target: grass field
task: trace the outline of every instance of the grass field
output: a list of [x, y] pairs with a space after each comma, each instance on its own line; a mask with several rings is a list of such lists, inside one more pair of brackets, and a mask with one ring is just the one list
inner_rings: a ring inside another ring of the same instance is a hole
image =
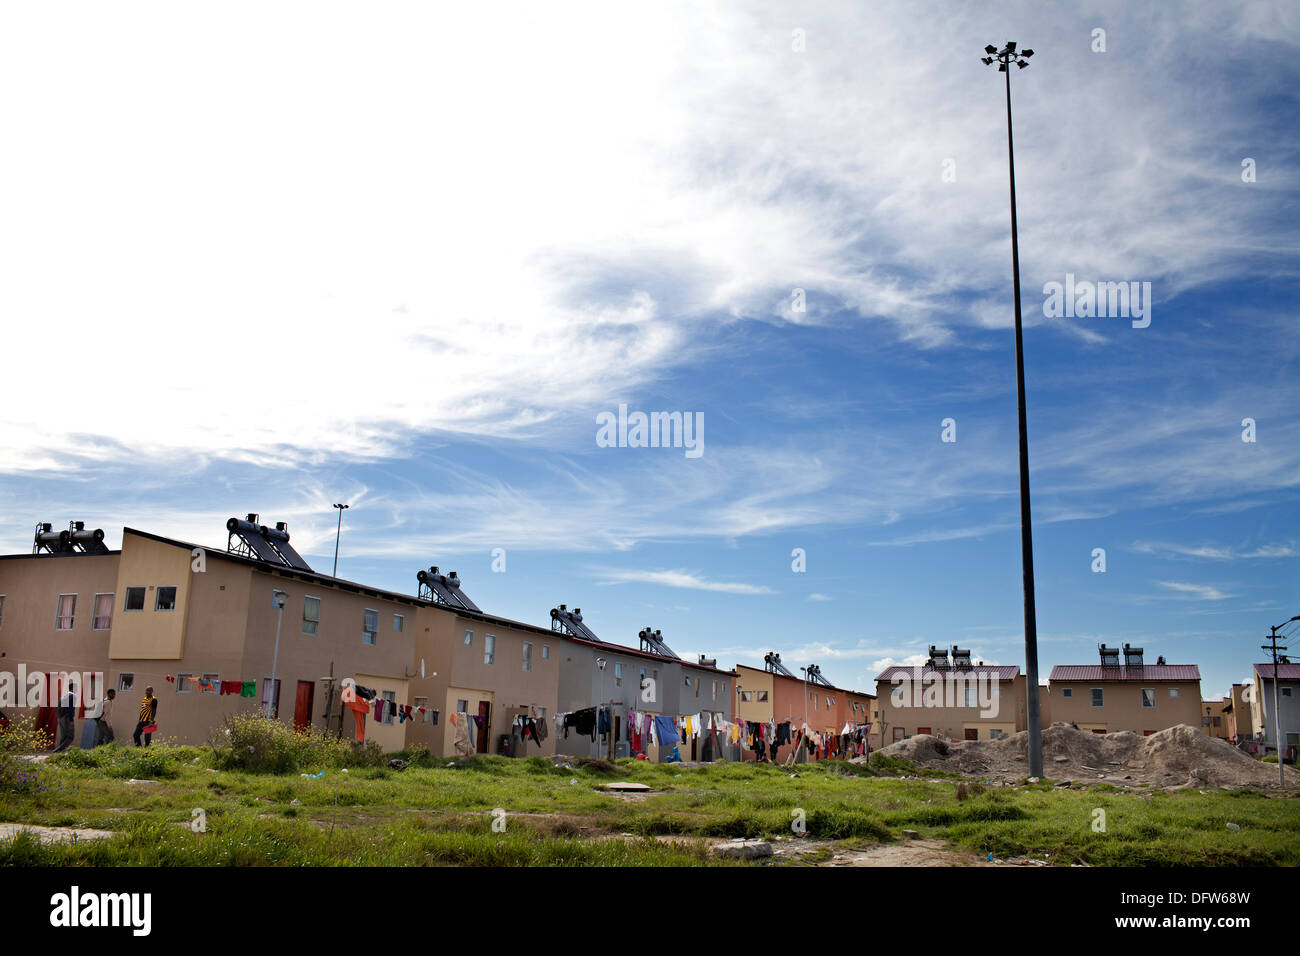
[[[416, 754], [402, 772], [382, 766], [321, 767], [322, 777], [303, 777], [304, 766], [281, 774], [222, 768], [223, 756], [210, 748], [159, 746], [72, 751], [5, 779], [0, 821], [110, 830], [111, 839], [44, 845], [25, 833], [0, 843], [0, 865], [231, 865], [737, 865], [712, 858], [705, 838], [748, 837], [803, 839], [838, 849], [901, 841], [904, 828], [979, 856], [1045, 858], [1057, 865], [1295, 865], [1300, 862], [1300, 795], [1238, 791], [1128, 793], [1111, 788], [999, 787], [938, 777], [906, 779], [876, 774], [907, 772], [908, 766], [872, 768], [834, 761], [798, 767], [798, 776], [768, 765], [719, 764], [692, 768], [632, 761], [557, 767], [550, 759], [482, 757], [453, 762]], [[636, 781], [654, 789], [644, 797], [620, 797], [598, 789], [610, 781]], [[1106, 833], [1093, 830], [1094, 810], [1105, 810]], [[493, 831], [493, 810], [504, 810], [504, 832]], [[803, 818], [805, 834], [796, 838], [791, 822]], [[196, 810], [201, 810], [205, 829], [195, 832]], [[825, 861], [824, 853], [801, 858], [809, 862]], [[757, 865], [789, 865], [786, 858]]]

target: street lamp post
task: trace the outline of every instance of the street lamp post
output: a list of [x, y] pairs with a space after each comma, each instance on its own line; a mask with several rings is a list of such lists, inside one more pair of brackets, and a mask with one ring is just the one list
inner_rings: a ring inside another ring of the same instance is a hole
[[287, 598], [287, 593], [278, 589], [273, 589], [273, 603], [277, 610], [277, 623], [269, 692], [270, 698], [267, 704], [267, 711], [266, 716], [273, 718], [278, 717], [278, 695], [276, 691], [276, 680], [278, 661], [278, 649], [283, 611]]
[[1036, 624], [1030, 507], [1030, 496], [1021, 300], [1019, 269], [1017, 212], [1016, 208], [1010, 79], [1012, 63], [1020, 69], [1027, 67], [1032, 50], [1017, 51], [1016, 41], [1008, 41], [1002, 51], [991, 45], [985, 47], [986, 56], [981, 61], [987, 65], [998, 62], [998, 70], [1006, 75], [1006, 89], [1012, 252], [1015, 343], [1017, 382], [1019, 445], [1020, 509], [1021, 524], [1027, 691], [1028, 772], [1030, 777], [1041, 777], [1043, 772], [1041, 726], [1039, 698]]
[[336, 549], [334, 558], [333, 577], [337, 577], [337, 567], [339, 548], [339, 540], [341, 536], [341, 522], [343, 511], [351, 507], [348, 504], [336, 503], [332, 506], [338, 510], [338, 527], [336, 533]]

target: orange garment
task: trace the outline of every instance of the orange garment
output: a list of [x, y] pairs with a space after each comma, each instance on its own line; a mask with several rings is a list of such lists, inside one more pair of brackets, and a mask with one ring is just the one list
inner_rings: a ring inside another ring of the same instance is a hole
[[354, 713], [354, 718], [356, 726], [356, 738], [359, 743], [364, 743], [364, 731], [366, 716], [370, 709], [365, 702], [355, 699], [345, 702], [345, 706]]

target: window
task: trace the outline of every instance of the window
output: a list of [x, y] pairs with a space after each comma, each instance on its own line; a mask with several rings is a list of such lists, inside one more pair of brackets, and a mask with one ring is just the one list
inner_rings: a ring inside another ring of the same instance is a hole
[[543, 644], [542, 649], [542, 659], [545, 660], [549, 659], [550, 653], [550, 648], [548, 644]]
[[968, 685], [964, 689], [964, 706], [969, 708], [978, 707], [977, 692], [976, 687]]
[[1091, 707], [1102, 707], [1104, 704], [1104, 700], [1103, 689], [1099, 688], [1091, 688]]
[[1179, 697], [1179, 688], [1169, 688], [1169, 692], [1168, 694], [1169, 698], [1174, 699]]
[[1072, 698], [1072, 688], [1062, 688], [1062, 696], [1067, 699]]
[[721, 681], [720, 688], [721, 693], [724, 697], [728, 696], [728, 684], [725, 679]]
[[[522, 646], [522, 670], [526, 672], [531, 671], [533, 645], [525, 641]], [[622, 665], [616, 665], [616, 671], [620, 671]]]
[[622, 686], [621, 682], [622, 680], [622, 662], [615, 662], [614, 672], [615, 686]]
[[118, 691], [123, 693], [132, 691], [134, 684], [134, 673], [124, 672], [119, 675], [118, 684]]
[[395, 691], [382, 691], [382, 698], [387, 702], [384, 708], [383, 724], [390, 725], [394, 723], [395, 703]]
[[468, 701], [465, 699], [457, 699], [457, 713], [468, 713]]
[[1001, 739], [1005, 736], [1005, 731], [1000, 728], [990, 728], [990, 739], [994, 740]]
[[97, 593], [94, 597], [94, 601], [92, 625], [92, 630], [106, 630], [111, 628], [112, 616], [115, 595], [111, 593]]
[[906, 739], [905, 727], [894, 727], [892, 732], [893, 734], [893, 741], [896, 742]]
[[171, 611], [175, 609], [177, 588], [174, 586], [159, 586], [156, 590], [155, 611]]
[[1292, 687], [1280, 687], [1281, 696], [1286, 697], [1292, 697]]
[[143, 611], [145, 602], [146, 590], [145, 586], [130, 586], [125, 589], [124, 611]]
[[464, 633], [464, 637], [463, 642], [465, 646], [472, 646], [473, 640], [473, 630], [466, 630]]
[[931, 727], [918, 727], [916, 733], [919, 735], [931, 735]]
[[1221, 726], [1221, 717], [1215, 715], [1212, 719], [1213, 726], [1217, 728]]
[[768, 690], [758, 690], [757, 693], [757, 702], [768, 702]]
[[752, 702], [754, 699], [754, 691], [747, 691], [741, 690], [741, 698], [742, 702]]
[[302, 633], [308, 635], [317, 635], [320, 618], [320, 599], [312, 596], [304, 596], [303, 617], [301, 627]]
[[691, 679], [688, 675], [684, 679], [684, 686], [688, 688], [691, 687]]
[[377, 642], [378, 618], [378, 611], [371, 609], [365, 609], [363, 616], [363, 644], [368, 645], [375, 645]]
[[484, 644], [484, 665], [493, 665], [495, 660], [495, 636], [490, 634], [486, 634]]
[[3, 625], [3, 616], [5, 597], [4, 595], [0, 595], [0, 627], [4, 626]]
[[1151, 688], [1141, 688], [1141, 706], [1144, 708], [1154, 708], [1156, 704], [1156, 697], [1155, 690]]
[[393, 619], [393, 629], [394, 633], [402, 633], [404, 629], [404, 615], [394, 614]]
[[712, 700], [716, 701], [718, 692], [718, 683], [716, 679], [711, 681], [712, 691]]
[[219, 673], [211, 672], [204, 672], [199, 684], [199, 692], [205, 694], [218, 694], [220, 687], [220, 677]]
[[75, 617], [76, 594], [60, 594], [56, 606], [56, 613], [55, 630], [69, 630], [73, 629]]
[[181, 694], [190, 693], [192, 689], [189, 679], [192, 675], [188, 673], [177, 673], [175, 683], [176, 693]]

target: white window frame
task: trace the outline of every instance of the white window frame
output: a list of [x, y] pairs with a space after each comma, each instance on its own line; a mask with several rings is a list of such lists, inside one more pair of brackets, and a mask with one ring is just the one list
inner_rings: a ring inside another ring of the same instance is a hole
[[120, 672], [118, 676], [117, 689], [117, 693], [131, 693], [134, 689], [135, 672]]
[[394, 633], [404, 633], [404, 627], [405, 615], [393, 613], [393, 629]]
[[1155, 688], [1140, 688], [1141, 698], [1141, 705], [1142, 709], [1154, 709], [1156, 705], [1156, 692]]
[[[322, 603], [319, 597], [312, 595], [304, 595], [301, 625], [300, 629], [302, 634], [309, 636], [318, 636], [321, 618], [321, 611]], [[308, 601], [316, 601], [315, 618], [308, 617]], [[309, 623], [313, 629], [308, 630]]]
[[542, 647], [542, 656], [541, 654], [543, 660], [548, 660], [550, 656], [550, 648], [549, 644], [543, 644]]
[[[115, 605], [116, 595], [112, 592], [98, 592], [94, 594], [94, 599], [92, 605], [92, 631], [102, 631], [111, 630], [113, 614]], [[107, 624], [101, 627], [98, 623], [100, 619], [96, 612], [99, 604], [99, 599], [104, 597], [109, 598], [109, 610]]]
[[473, 646], [474, 631], [471, 629], [465, 629], [463, 642], [464, 646], [471, 647]]
[[[154, 611], [169, 613], [175, 610], [178, 602], [179, 594], [179, 587], [174, 585], [155, 586], [155, 604]], [[168, 588], [172, 589], [173, 595], [172, 606], [168, 608], [159, 607], [159, 603], [162, 591]]]
[[[77, 597], [77, 593], [61, 593], [57, 596], [56, 603], [56, 611], [54, 623], [54, 629], [57, 631], [72, 631], [75, 627]], [[61, 623], [66, 617], [62, 614], [63, 598], [72, 597], [72, 605], [71, 614], [67, 615], [68, 627], [62, 627]]]
[[615, 686], [622, 687], [622, 663], [616, 661], [614, 669]]
[[1104, 707], [1104, 688], [1090, 688], [1090, 706], [1096, 708]]
[[3, 626], [5, 601], [6, 595], [0, 593], [0, 628], [4, 627]]
[[[363, 608], [363, 620], [362, 643], [366, 646], [377, 646], [378, 624], [378, 617], [379, 613], [377, 609]], [[373, 630], [367, 627], [369, 623], [369, 619], [366, 615], [373, 615]]]
[[205, 672], [200, 676], [200, 681], [207, 681], [212, 685], [212, 690], [204, 690], [200, 683], [198, 690], [199, 694], [204, 694], [219, 695], [220, 689], [220, 674], [213, 672]]
[[1168, 697], [1171, 699], [1177, 699], [1180, 695], [1180, 689], [1172, 686], [1169, 690]]
[[188, 678], [194, 674], [187, 672], [185, 673], [177, 673], [175, 676], [176, 694], [187, 694], [192, 692], [190, 687]]
[[523, 642], [522, 647], [522, 670], [526, 672], [531, 672], [532, 668], [532, 654], [533, 644], [529, 642]]
[[1062, 688], [1062, 694], [1063, 698], [1068, 698], [1072, 699], [1072, 693], [1073, 689], [1068, 687]]
[[495, 646], [496, 636], [493, 634], [485, 634], [484, 649], [484, 666], [494, 666], [495, 662]]

